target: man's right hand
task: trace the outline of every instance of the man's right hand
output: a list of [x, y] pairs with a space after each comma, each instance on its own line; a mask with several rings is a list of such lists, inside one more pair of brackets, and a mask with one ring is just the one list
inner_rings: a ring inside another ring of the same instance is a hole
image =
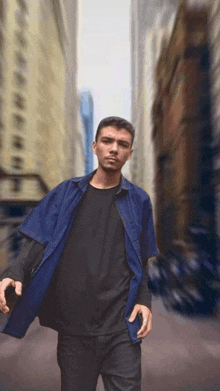
[[10, 278], [4, 278], [0, 283], [0, 311], [4, 313], [4, 314], [8, 314], [10, 310], [6, 303], [5, 292], [7, 288], [11, 286], [15, 288], [15, 291], [16, 295], [21, 296], [22, 292], [22, 284], [20, 281], [16, 281]]

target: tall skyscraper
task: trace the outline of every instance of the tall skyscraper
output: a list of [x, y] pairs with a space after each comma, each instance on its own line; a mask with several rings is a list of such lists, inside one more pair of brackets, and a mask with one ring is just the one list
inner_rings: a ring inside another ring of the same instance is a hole
[[79, 109], [79, 101], [76, 89], [77, 61], [77, 30], [76, 26], [77, 14], [77, 1], [49, 0], [0, 0], [0, 7], [0, 165], [0, 268], [4, 265], [15, 245], [15, 240], [11, 242], [15, 229], [30, 211], [41, 199], [46, 193], [68, 177], [83, 174], [83, 141], [80, 132]]
[[84, 173], [87, 174], [93, 170], [93, 153], [92, 149], [93, 135], [93, 117], [94, 119], [93, 99], [91, 93], [88, 91], [84, 91], [81, 95], [81, 116], [83, 124], [84, 136]]

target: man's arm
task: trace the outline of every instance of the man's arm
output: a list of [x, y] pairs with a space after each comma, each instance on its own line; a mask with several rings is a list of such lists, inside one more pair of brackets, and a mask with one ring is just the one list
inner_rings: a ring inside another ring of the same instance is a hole
[[[43, 246], [34, 240], [27, 237], [24, 241], [22, 248], [18, 256], [15, 261], [5, 268], [0, 275], [0, 311], [6, 314], [10, 311], [6, 301], [7, 289], [11, 287], [15, 289], [15, 294], [19, 297], [22, 293], [22, 286], [27, 284], [30, 278], [32, 273], [41, 261], [44, 250]], [[8, 302], [10, 301], [8, 297]]]
[[139, 289], [137, 300], [129, 320], [133, 321], [139, 313], [142, 319], [142, 324], [140, 329], [137, 334], [137, 338], [145, 338], [152, 329], [152, 323], [151, 300], [151, 294], [148, 287], [148, 271], [147, 269], [148, 259], [156, 256], [159, 252], [157, 248], [156, 243], [153, 221], [152, 207], [151, 202], [149, 196], [147, 196], [143, 206], [144, 211], [143, 216], [142, 227], [142, 231], [140, 243], [141, 247], [141, 254], [143, 265], [143, 277], [142, 282]]
[[15, 262], [4, 269], [0, 276], [0, 302], [0, 311], [7, 313], [9, 312], [9, 308], [6, 303], [5, 293], [10, 293], [5, 291], [11, 287], [13, 293], [14, 288], [17, 295], [21, 294], [22, 285], [26, 285], [29, 281], [33, 272], [40, 262], [45, 248], [50, 241], [53, 235], [60, 209], [59, 206], [62, 203], [69, 181], [64, 181], [57, 186], [46, 195], [31, 212], [27, 217], [23, 223], [19, 226], [18, 230], [26, 239], [25, 243], [18, 257]]
[[138, 296], [136, 302], [138, 304], [146, 306], [147, 308], [151, 310], [151, 306], [152, 296], [150, 291], [148, 287], [148, 260], [144, 262], [143, 263], [143, 277], [139, 290]]
[[141, 339], [146, 337], [148, 334], [152, 329], [152, 322], [151, 301], [151, 295], [150, 291], [148, 287], [148, 261], [145, 261], [143, 267], [143, 278], [139, 289], [139, 293], [136, 302], [137, 304], [135, 305], [129, 320], [132, 322], [137, 317], [135, 316], [140, 315], [142, 324], [140, 329], [138, 332], [137, 337]]

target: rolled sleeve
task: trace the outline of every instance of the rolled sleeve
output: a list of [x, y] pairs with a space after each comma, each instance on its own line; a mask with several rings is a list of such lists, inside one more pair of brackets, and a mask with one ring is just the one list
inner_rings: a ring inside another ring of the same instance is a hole
[[28, 237], [33, 239], [45, 247], [50, 241], [54, 231], [56, 224], [59, 211], [58, 204], [59, 197], [60, 195], [60, 191], [63, 187], [63, 182], [47, 194], [31, 212], [27, 217], [23, 223], [19, 226], [18, 230], [23, 236]]

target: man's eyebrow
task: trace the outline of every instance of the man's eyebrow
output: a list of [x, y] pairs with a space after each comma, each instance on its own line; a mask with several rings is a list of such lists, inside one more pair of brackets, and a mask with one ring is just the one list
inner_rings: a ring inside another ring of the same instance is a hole
[[[101, 139], [115, 140], [113, 139], [115, 138], [108, 136], [102, 136]], [[130, 144], [127, 140], [121, 139], [119, 139], [118, 142], [122, 142], [128, 144], [129, 145]]]

